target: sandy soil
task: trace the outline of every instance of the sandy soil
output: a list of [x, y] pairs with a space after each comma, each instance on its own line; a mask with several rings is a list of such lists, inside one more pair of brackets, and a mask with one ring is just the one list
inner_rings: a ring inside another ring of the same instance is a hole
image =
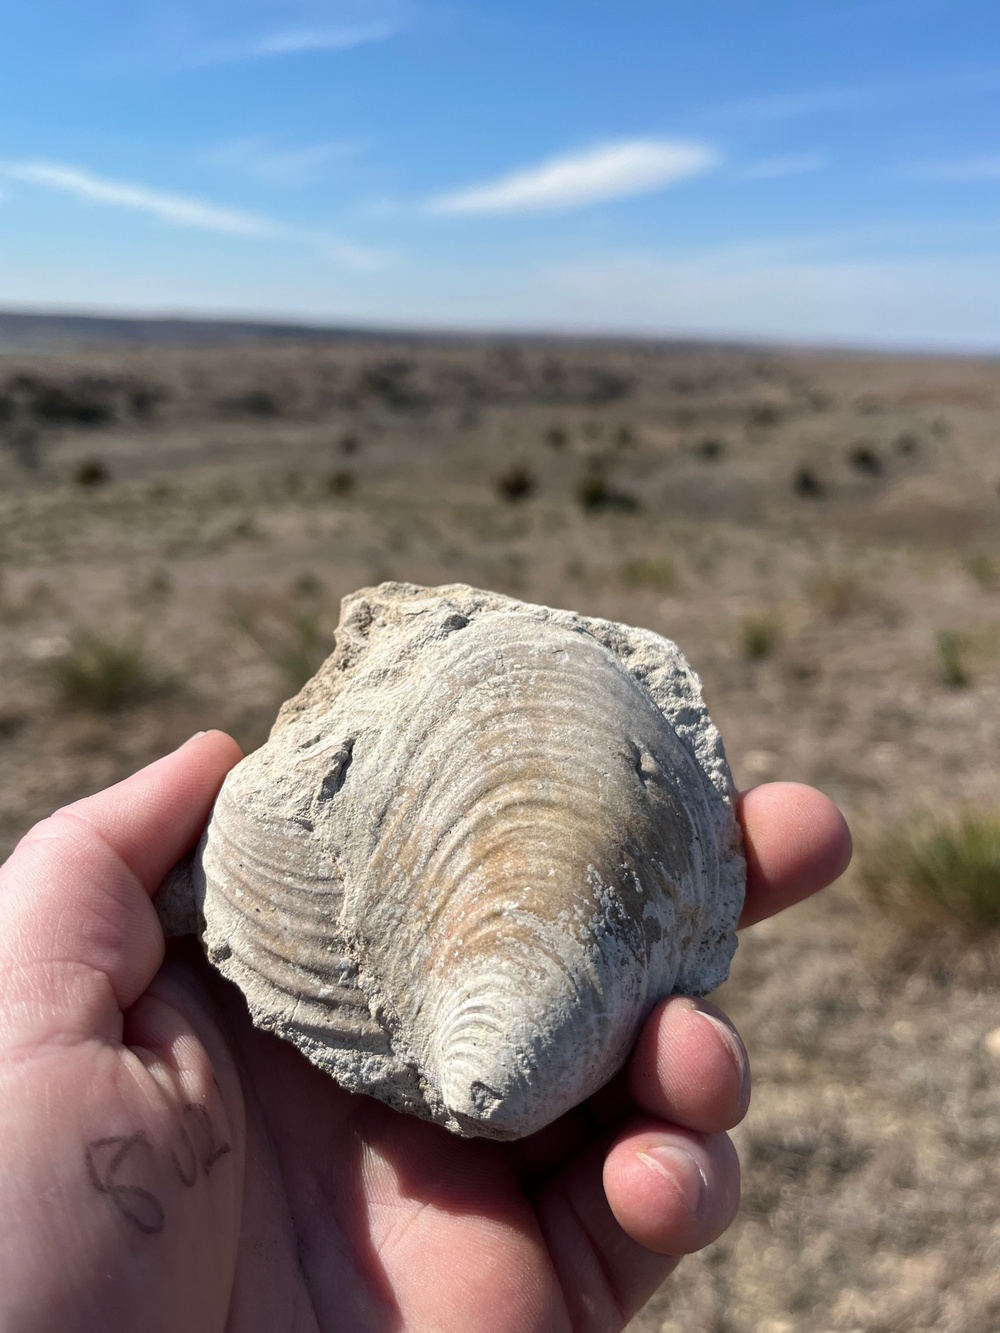
[[[996, 805], [1000, 708], [1000, 363], [640, 344], [284, 341], [203, 348], [145, 345], [0, 355], [0, 842], [3, 850], [52, 807], [121, 776], [203, 726], [226, 726], [248, 747], [262, 740], [279, 703], [322, 656], [344, 592], [390, 577], [430, 584], [459, 580], [650, 627], [677, 640], [700, 672], [741, 786], [780, 776], [816, 783], [841, 803], [855, 828], [861, 861], [887, 828], [917, 813]], [[757, 1071], [753, 1107], [738, 1136], [745, 1172], [744, 1208], [734, 1229], [701, 1256], [687, 1261], [631, 1326], [645, 1333], [995, 1332], [1000, 1326], [1000, 1009], [992, 977], [942, 942], [939, 956], [903, 967], [891, 934], [851, 877], [819, 900], [747, 933], [723, 998], [743, 1030]], [[59, 686], [60, 664], [87, 633], [142, 643], [134, 700], [109, 713], [72, 703]]]

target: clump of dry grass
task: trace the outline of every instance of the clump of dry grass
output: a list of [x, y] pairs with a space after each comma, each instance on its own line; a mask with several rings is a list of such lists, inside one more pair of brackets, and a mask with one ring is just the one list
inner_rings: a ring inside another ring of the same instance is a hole
[[265, 599], [255, 604], [246, 599], [235, 600], [229, 607], [229, 622], [236, 629], [250, 639], [279, 672], [292, 690], [297, 691], [314, 675], [332, 648], [332, 633], [325, 607], [320, 600], [322, 586], [318, 580], [302, 579], [293, 587], [294, 602], [290, 605], [285, 602]]
[[619, 567], [618, 576], [621, 583], [627, 587], [636, 588], [648, 588], [663, 592], [673, 591], [677, 585], [677, 576], [675, 566], [667, 558], [637, 557], [623, 562]]
[[33, 385], [30, 408], [33, 414], [39, 421], [57, 425], [92, 426], [106, 425], [113, 420], [114, 412], [112, 406], [104, 397], [107, 386], [89, 383], [85, 378], [71, 384], [59, 384], [51, 381], [37, 380]]
[[741, 657], [748, 662], [758, 662], [770, 657], [774, 652], [780, 640], [782, 632], [781, 622], [777, 615], [771, 612], [750, 613], [742, 619], [738, 627], [737, 646]]
[[928, 951], [945, 950], [948, 941], [956, 938], [995, 950], [1000, 943], [1000, 813], [967, 812], [951, 821], [929, 819], [906, 826], [891, 833], [861, 861], [861, 882], [867, 894], [885, 916]]
[[770, 429], [780, 424], [783, 418], [783, 411], [777, 404], [769, 402], [758, 402], [751, 405], [747, 410], [747, 424], [749, 429]]
[[103, 485], [111, 480], [111, 474], [106, 464], [100, 459], [95, 457], [80, 461], [73, 470], [72, 478], [76, 485], [90, 488]]
[[533, 493], [536, 487], [534, 478], [528, 469], [522, 464], [513, 464], [498, 476], [494, 480], [495, 489], [500, 497], [509, 502], [515, 502], [525, 499]]
[[978, 586], [987, 591], [995, 591], [1000, 583], [1000, 566], [996, 557], [986, 551], [978, 551], [969, 554], [964, 561], [964, 567], [969, 576]]
[[629, 513], [637, 511], [640, 507], [638, 500], [632, 495], [616, 488], [609, 484], [603, 475], [597, 472], [592, 472], [580, 480], [576, 488], [576, 498], [579, 505], [587, 512], [615, 511]]
[[118, 636], [82, 631], [75, 636], [68, 651], [49, 664], [60, 702], [67, 707], [98, 712], [112, 712], [151, 697], [165, 687], [168, 681], [154, 670], [147, 656], [141, 631], [133, 630]]
[[848, 453], [848, 461], [851, 467], [861, 473], [871, 477], [876, 477], [881, 475], [883, 471], [883, 466], [881, 458], [873, 446], [861, 440]]
[[813, 469], [802, 465], [797, 471], [793, 479], [792, 488], [797, 495], [812, 499], [820, 499], [826, 495], [826, 486]]
[[811, 603], [817, 607], [830, 618], [839, 618], [861, 609], [866, 601], [866, 592], [862, 579], [856, 571], [848, 569], [825, 568], [814, 573], [805, 580], [804, 590]]
[[936, 636], [936, 659], [938, 675], [943, 684], [952, 689], [968, 688], [973, 681], [967, 659], [969, 644], [966, 636], [954, 631], [939, 631]]
[[331, 473], [326, 480], [326, 489], [332, 495], [338, 497], [346, 497], [352, 494], [356, 487], [356, 478], [354, 472], [348, 469], [340, 469]]

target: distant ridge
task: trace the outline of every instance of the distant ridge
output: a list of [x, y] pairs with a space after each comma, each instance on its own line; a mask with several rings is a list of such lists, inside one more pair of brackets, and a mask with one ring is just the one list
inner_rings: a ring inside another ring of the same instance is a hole
[[54, 352], [82, 346], [115, 348], [142, 345], [238, 345], [242, 344], [309, 341], [324, 342], [363, 339], [387, 341], [406, 336], [369, 329], [232, 320], [25, 313], [0, 311], [0, 353]]
[[0, 310], [0, 354], [57, 353], [81, 348], [114, 350], [144, 346], [235, 346], [252, 344], [358, 342], [390, 344], [493, 344], [511, 342], [540, 345], [664, 348], [681, 351], [701, 352], [710, 348], [722, 351], [753, 350], [757, 352], [771, 350], [766, 342], [644, 334], [584, 333], [532, 330], [442, 329], [361, 326], [328, 326], [290, 322], [186, 317], [159, 317], [16, 312]]

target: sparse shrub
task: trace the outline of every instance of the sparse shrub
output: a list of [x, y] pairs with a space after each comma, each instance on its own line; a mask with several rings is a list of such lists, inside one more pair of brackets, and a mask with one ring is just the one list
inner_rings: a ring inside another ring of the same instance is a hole
[[831, 410], [834, 405], [834, 401], [832, 397], [828, 392], [818, 389], [812, 389], [808, 395], [808, 401], [810, 406], [814, 411], [821, 412]]
[[0, 424], [4, 424], [12, 420], [16, 412], [16, 404], [13, 398], [8, 394], [0, 393]]
[[628, 376], [603, 368], [589, 367], [582, 372], [584, 384], [582, 399], [589, 405], [602, 405], [621, 400], [631, 392], [632, 382]]
[[229, 531], [231, 536], [240, 540], [257, 541], [263, 539], [265, 534], [256, 517], [253, 513], [247, 513], [234, 522]]
[[135, 588], [135, 598], [140, 604], [157, 603], [162, 603], [172, 596], [175, 590], [175, 583], [173, 577], [166, 568], [158, 567], [149, 572], [147, 576], [139, 581]]
[[565, 393], [568, 377], [566, 369], [562, 362], [554, 357], [546, 357], [540, 368], [540, 376], [544, 392], [547, 397], [562, 397]]
[[282, 646], [272, 648], [272, 659], [281, 671], [292, 688], [299, 689], [317, 670], [329, 652], [331, 645], [318, 611], [298, 609], [289, 615], [287, 642]]
[[861, 579], [855, 571], [843, 569], [825, 569], [811, 575], [805, 582], [805, 591], [810, 601], [831, 618], [845, 616], [863, 605], [865, 598], [865, 590]]
[[955, 631], [939, 631], [936, 636], [936, 655], [938, 674], [942, 683], [952, 689], [967, 688], [971, 683], [971, 674], [967, 663], [968, 641], [965, 636]]
[[354, 491], [356, 486], [356, 478], [352, 471], [344, 469], [332, 472], [326, 479], [326, 488], [329, 493], [338, 497], [346, 497]]
[[635, 435], [631, 427], [624, 423], [619, 425], [614, 434], [613, 441], [615, 447], [621, 450], [627, 450], [632, 448], [636, 443]]
[[515, 345], [504, 345], [494, 349], [491, 355], [491, 360], [494, 361], [500, 373], [511, 379], [518, 379], [523, 377], [524, 369], [521, 349]]
[[895, 448], [898, 453], [904, 456], [913, 456], [918, 452], [920, 444], [919, 437], [915, 434], [911, 432], [903, 432], [896, 439], [895, 444]]
[[882, 461], [875, 449], [869, 444], [862, 442], [855, 445], [848, 454], [848, 460], [851, 466], [856, 470], [872, 477], [881, 475], [883, 468]]
[[7, 740], [15, 736], [27, 726], [29, 719], [26, 715], [8, 712], [0, 712], [0, 740]]
[[704, 437], [695, 447], [695, 455], [704, 461], [717, 461], [722, 458], [725, 451], [725, 442], [715, 437]]
[[550, 448], [558, 451], [564, 449], [567, 444], [569, 439], [568, 432], [561, 426], [551, 426], [546, 433], [546, 442]]
[[855, 410], [858, 415], [878, 415], [885, 411], [885, 405], [884, 401], [875, 395], [867, 394], [859, 397], [854, 404]]
[[1000, 931], [1000, 814], [969, 812], [951, 821], [932, 819], [916, 822], [889, 834], [861, 863], [863, 886], [880, 909], [909, 934], [939, 942], [944, 931], [957, 931], [971, 940], [981, 938], [983, 932]]
[[422, 400], [419, 394], [410, 381], [414, 368], [414, 363], [402, 358], [394, 358], [370, 364], [362, 372], [359, 384], [360, 394], [381, 400], [390, 409], [400, 411], [418, 406]]
[[111, 479], [110, 472], [105, 463], [100, 458], [89, 458], [80, 461], [73, 470], [72, 477], [75, 484], [87, 488], [91, 488], [108, 483]]
[[752, 404], [747, 413], [747, 423], [753, 429], [767, 429], [775, 427], [781, 422], [783, 414], [781, 409], [777, 404], [766, 402]]
[[83, 383], [66, 386], [46, 381], [33, 382], [30, 410], [38, 420], [55, 425], [75, 425], [92, 427], [106, 424], [113, 420], [113, 410], [110, 404], [91, 387]]
[[163, 389], [149, 385], [138, 385], [131, 389], [128, 395], [128, 403], [131, 414], [137, 420], [149, 420], [166, 395]]
[[674, 590], [677, 584], [676, 570], [672, 562], [664, 558], [645, 557], [631, 559], [622, 563], [619, 568], [619, 581], [627, 587], [640, 588], [650, 588], [662, 592], [668, 592]]
[[230, 623], [249, 638], [280, 673], [291, 690], [299, 690], [315, 673], [331, 649], [331, 636], [325, 624], [324, 607], [264, 603], [255, 607], [242, 600], [231, 604], [229, 617]]
[[965, 570], [973, 580], [983, 589], [989, 591], [996, 590], [1000, 583], [1000, 570], [996, 557], [986, 552], [980, 551], [969, 554], [964, 562]]
[[615, 510], [622, 512], [636, 512], [640, 507], [637, 499], [628, 493], [616, 489], [610, 486], [602, 475], [594, 473], [587, 476], [578, 483], [576, 490], [576, 497], [579, 504], [588, 512]]
[[223, 412], [229, 414], [244, 415], [261, 418], [271, 418], [279, 415], [280, 405], [272, 393], [262, 389], [258, 389], [220, 400], [217, 406]]
[[951, 427], [949, 422], [942, 418], [936, 418], [931, 424], [931, 432], [937, 439], [944, 439], [951, 433]]
[[529, 470], [523, 464], [515, 464], [508, 468], [495, 479], [495, 487], [499, 495], [508, 502], [516, 502], [527, 498], [535, 489], [536, 483]]
[[781, 622], [774, 613], [763, 612], [746, 615], [740, 623], [738, 631], [738, 648], [743, 659], [750, 662], [762, 661], [773, 654], [780, 640], [781, 634]]
[[40, 438], [39, 431], [35, 428], [28, 425], [12, 431], [7, 444], [20, 465], [29, 470], [35, 470], [39, 467], [41, 460]]
[[812, 499], [822, 498], [826, 492], [826, 486], [812, 468], [803, 466], [799, 468], [794, 477], [792, 485], [795, 493], [800, 496]]
[[292, 585], [292, 592], [295, 597], [309, 599], [317, 598], [324, 592], [324, 585], [321, 579], [311, 571], [303, 571], [294, 581]]
[[338, 445], [340, 453], [350, 456], [358, 453], [361, 448], [361, 442], [358, 436], [352, 433], [345, 433], [340, 439]]
[[49, 664], [60, 700], [65, 706], [101, 712], [111, 712], [149, 697], [163, 688], [165, 681], [154, 674], [147, 660], [141, 632], [133, 631], [117, 637], [82, 631], [73, 639], [69, 651]]

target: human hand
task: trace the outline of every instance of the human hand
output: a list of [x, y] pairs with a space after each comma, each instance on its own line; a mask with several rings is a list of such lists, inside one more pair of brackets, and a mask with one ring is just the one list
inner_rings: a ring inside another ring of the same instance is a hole
[[[749, 1093], [746, 1054], [727, 1020], [707, 1003], [674, 996], [654, 1009], [624, 1073], [587, 1104], [531, 1138], [511, 1144], [459, 1139], [365, 1097], [347, 1094], [285, 1042], [251, 1028], [241, 997], [210, 969], [192, 941], [166, 949], [150, 897], [169, 868], [196, 843], [225, 772], [240, 756], [234, 741], [209, 732], [117, 786], [60, 811], [28, 833], [0, 874], [0, 1144], [0, 1322], [5, 1330], [86, 1333], [343, 1330], [353, 1333], [560, 1333], [620, 1329], [675, 1265], [678, 1256], [705, 1246], [729, 1225], [738, 1198], [738, 1162], [725, 1132], [744, 1115]], [[744, 924], [770, 915], [834, 879], [849, 860], [851, 839], [827, 798], [794, 784], [772, 784], [747, 793], [741, 803], [749, 871]]]

